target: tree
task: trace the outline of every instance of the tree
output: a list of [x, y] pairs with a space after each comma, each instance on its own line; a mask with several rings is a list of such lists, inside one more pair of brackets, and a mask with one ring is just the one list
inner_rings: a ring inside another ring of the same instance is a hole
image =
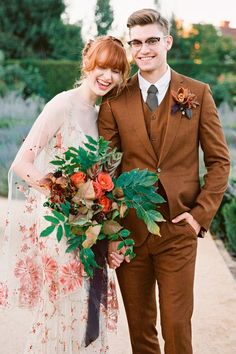
[[[65, 9], [65, 5], [63, 0], [9, 0], [2, 3], [0, 7], [0, 48], [4, 51], [6, 58], [39, 57], [39, 58], [52, 57], [50, 58], [61, 56], [58, 53], [60, 52], [58, 47], [68, 46], [68, 33], [74, 36], [70, 40], [76, 37], [77, 41], [81, 41], [80, 29], [77, 31], [62, 23], [61, 16]], [[67, 58], [66, 51], [64, 49], [65, 58]]]
[[108, 0], [97, 0], [95, 11], [95, 20], [97, 27], [97, 35], [106, 35], [112, 24], [114, 18], [113, 15], [113, 10], [110, 5], [110, 1]]
[[50, 37], [49, 42], [53, 49], [51, 55], [52, 59], [62, 59], [66, 58], [67, 59], [80, 61], [82, 54], [82, 50], [84, 45], [81, 34], [81, 30], [82, 24], [77, 25], [73, 25], [58, 23], [57, 28], [53, 36]]
[[160, 11], [160, 5], [159, 0], [154, 0], [154, 5], [158, 11], [159, 9]]
[[170, 32], [173, 38], [173, 45], [169, 53], [168, 52], [168, 56], [170, 59], [179, 60], [186, 60], [190, 59], [191, 47], [192, 45], [190, 41], [186, 39], [185, 31], [184, 30], [182, 21], [176, 20], [177, 19], [173, 15], [170, 21]]

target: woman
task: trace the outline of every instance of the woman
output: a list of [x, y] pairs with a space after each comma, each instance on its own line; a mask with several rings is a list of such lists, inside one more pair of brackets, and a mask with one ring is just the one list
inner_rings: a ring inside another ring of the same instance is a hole
[[[86, 134], [98, 139], [97, 122], [97, 110], [95, 106], [96, 100], [113, 89], [115, 96], [125, 84], [129, 73], [129, 68], [124, 48], [119, 40], [110, 36], [104, 36], [88, 43], [84, 48], [82, 65], [83, 79], [78, 87], [61, 93], [54, 97], [46, 106], [36, 121], [18, 153], [11, 167], [9, 177], [9, 209], [6, 227], [3, 264], [8, 264], [7, 271], [1, 267], [6, 275], [6, 281], [1, 275], [0, 282], [0, 304], [4, 306], [10, 305], [14, 302], [19, 306], [34, 309], [35, 317], [24, 353], [44, 354], [61, 353], [73, 354], [78, 353], [109, 353], [107, 330], [115, 331], [117, 316], [117, 301], [113, 276], [106, 266], [102, 269], [103, 285], [99, 284], [97, 289], [94, 283], [85, 277], [82, 270], [81, 264], [72, 253], [65, 253], [66, 243], [62, 241], [58, 244], [55, 234], [45, 238], [39, 237], [40, 231], [46, 227], [44, 217], [45, 211], [43, 204], [48, 191], [41, 187], [39, 182], [44, 175], [54, 169], [50, 162], [57, 155], [61, 155], [70, 146], [77, 147], [86, 141]], [[113, 257], [113, 268], [118, 267], [124, 257], [118, 254]]]

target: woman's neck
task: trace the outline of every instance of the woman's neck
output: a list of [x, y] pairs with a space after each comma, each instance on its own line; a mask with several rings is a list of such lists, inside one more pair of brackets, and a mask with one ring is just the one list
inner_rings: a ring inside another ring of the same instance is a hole
[[93, 92], [91, 90], [87, 84], [86, 79], [85, 79], [79, 87], [78, 89], [80, 94], [80, 96], [83, 102], [89, 105], [94, 106], [95, 106], [96, 102], [99, 97], [98, 95], [97, 95]]

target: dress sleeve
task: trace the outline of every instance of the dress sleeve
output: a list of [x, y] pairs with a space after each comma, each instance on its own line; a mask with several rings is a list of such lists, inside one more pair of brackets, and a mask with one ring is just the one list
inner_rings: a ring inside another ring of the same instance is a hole
[[28, 184], [38, 190], [44, 192], [38, 185], [38, 181], [43, 177], [42, 172], [35, 166], [35, 160], [41, 151], [45, 148], [63, 123], [66, 115], [66, 97], [65, 93], [60, 93], [47, 103], [41, 113], [36, 120], [18, 152], [11, 166], [10, 170], [24, 180]]

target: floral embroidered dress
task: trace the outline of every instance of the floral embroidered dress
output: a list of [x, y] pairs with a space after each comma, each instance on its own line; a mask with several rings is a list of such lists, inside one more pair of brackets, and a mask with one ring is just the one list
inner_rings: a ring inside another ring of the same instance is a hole
[[107, 270], [107, 307], [100, 303], [99, 337], [87, 346], [85, 340], [88, 316], [89, 281], [78, 258], [72, 253], [65, 253], [66, 245], [64, 238], [58, 244], [55, 233], [45, 238], [39, 237], [40, 233], [48, 224], [43, 217], [47, 211], [43, 204], [46, 197], [39, 191], [29, 186], [31, 180], [36, 181], [55, 168], [49, 162], [54, 159], [54, 155], [60, 155], [70, 146], [78, 147], [86, 141], [85, 134], [98, 138], [96, 122], [97, 114], [96, 108], [81, 101], [78, 88], [61, 93], [53, 98], [46, 106], [36, 121], [18, 153], [9, 173], [9, 207], [7, 217], [4, 243], [0, 261], [0, 307], [18, 306], [32, 309], [34, 313], [34, 320], [28, 338], [24, 353], [42, 354], [63, 353], [69, 354], [82, 353], [101, 354], [110, 353], [108, 343], [108, 331], [115, 332], [116, 328], [118, 306], [113, 271]]

